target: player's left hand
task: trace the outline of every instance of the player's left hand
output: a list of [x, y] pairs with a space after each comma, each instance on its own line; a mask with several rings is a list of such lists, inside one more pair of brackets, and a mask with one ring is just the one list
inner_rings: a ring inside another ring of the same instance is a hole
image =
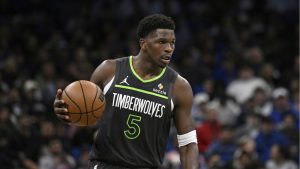
[[53, 104], [54, 111], [58, 118], [63, 121], [66, 122], [70, 122], [70, 118], [68, 114], [68, 110], [64, 100], [62, 98], [62, 90], [60, 89], [58, 89], [56, 95], [56, 97]]

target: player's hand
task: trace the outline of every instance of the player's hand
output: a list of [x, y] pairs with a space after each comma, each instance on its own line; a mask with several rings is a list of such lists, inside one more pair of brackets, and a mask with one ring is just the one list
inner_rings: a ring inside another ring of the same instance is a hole
[[65, 122], [70, 122], [70, 118], [68, 114], [68, 110], [66, 105], [63, 99], [62, 98], [62, 90], [60, 89], [58, 89], [56, 94], [56, 98], [55, 98], [53, 106], [55, 114], [56, 114], [59, 119]]

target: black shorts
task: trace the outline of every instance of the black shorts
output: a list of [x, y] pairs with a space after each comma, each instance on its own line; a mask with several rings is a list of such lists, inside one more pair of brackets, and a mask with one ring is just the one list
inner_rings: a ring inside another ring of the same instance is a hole
[[88, 169], [158, 169], [156, 168], [141, 168], [129, 167], [131, 168], [116, 165], [108, 164], [104, 162], [102, 162], [95, 160], [93, 160], [89, 162], [89, 166]]

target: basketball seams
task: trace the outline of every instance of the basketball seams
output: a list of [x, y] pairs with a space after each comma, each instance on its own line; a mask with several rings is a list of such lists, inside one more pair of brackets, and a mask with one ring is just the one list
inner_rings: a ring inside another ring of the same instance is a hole
[[[80, 121], [81, 119], [82, 114], [81, 113], [78, 119], [79, 120], [72, 121], [72, 123], [76, 123]], [[72, 114], [73, 114], [73, 113], [72, 112]], [[78, 112], [78, 114], [79, 114], [79, 113]]]
[[[101, 106], [97, 108], [92, 111], [85, 112], [86, 114], [93, 113], [91, 112], [96, 111], [100, 109], [104, 106], [104, 104], [102, 105]], [[81, 114], [81, 112], [67, 112], [70, 114]], [[96, 117], [98, 116], [93, 116]]]
[[[84, 91], [82, 86], [81, 81], [79, 81], [82, 92], [85, 105], [86, 111], [84, 112], [86, 112], [88, 112], [87, 107], [86, 99], [85, 96]], [[87, 118], [86, 125], [88, 125], [88, 117], [87, 113], [86, 114], [86, 120]]]
[[[72, 123], [76, 123], [76, 122], [80, 121], [82, 115], [82, 111], [80, 107], [69, 95], [66, 90], [62, 91], [64, 92], [69, 100], [75, 105], [77, 105], [75, 106], [79, 109], [80, 113], [80, 118], [77, 120], [72, 122]], [[70, 113], [72, 112], [67, 112]]]
[[[98, 94], [99, 90], [98, 86], [95, 84], [96, 90], [96, 94], [93, 100], [92, 105], [92, 114], [95, 118], [96, 116], [94, 115], [94, 111], [95, 111], [93, 107], [94, 107], [94, 104]], [[100, 109], [102, 107], [101, 105]]]
[[104, 106], [106, 105], [104, 104], [101, 105], [101, 106], [96, 109], [94, 109], [94, 110], [89, 112], [89, 113], [92, 112], [93, 117], [98, 118], [102, 116], [101, 115], [98, 117], [94, 114], [94, 111], [96, 111], [100, 109]]
[[102, 115], [99, 116], [99, 117], [94, 114], [94, 111], [96, 111], [100, 109], [104, 106], [106, 105], [104, 104], [102, 104], [102, 105], [93, 111], [92, 114], [96, 119], [97, 117], [97, 119], [101, 117]]

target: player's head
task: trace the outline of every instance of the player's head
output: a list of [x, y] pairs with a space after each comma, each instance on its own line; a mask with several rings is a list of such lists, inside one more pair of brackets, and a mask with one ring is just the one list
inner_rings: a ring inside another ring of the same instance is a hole
[[150, 33], [158, 29], [164, 29], [175, 30], [175, 24], [171, 17], [168, 17], [164, 15], [160, 14], [154, 14], [144, 17], [139, 23], [137, 29], [137, 38], [139, 39], [144, 38]]
[[142, 52], [148, 56], [149, 56], [150, 61], [157, 65], [161, 67], [165, 67], [169, 63], [172, 54], [175, 48], [175, 32], [174, 34], [175, 27], [175, 23], [171, 18], [161, 14], [155, 14], [144, 17], [139, 23], [137, 29], [137, 35]]

